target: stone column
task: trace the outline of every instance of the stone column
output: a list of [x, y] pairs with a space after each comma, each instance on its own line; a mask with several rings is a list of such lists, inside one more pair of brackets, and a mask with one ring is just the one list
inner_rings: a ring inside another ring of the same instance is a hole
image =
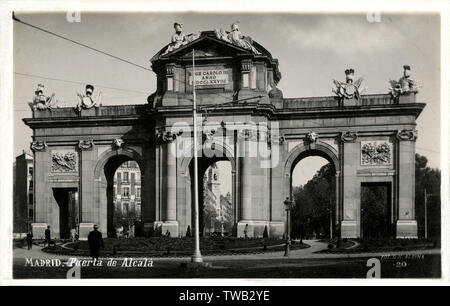
[[166, 144], [166, 190], [165, 194], [166, 204], [166, 221], [176, 221], [176, 159], [175, 142], [172, 140], [168, 140]]
[[241, 205], [241, 220], [251, 220], [252, 214], [252, 190], [251, 186], [252, 182], [251, 171], [251, 162], [249, 143], [246, 139], [242, 139], [241, 144]]
[[101, 213], [100, 203], [94, 203], [93, 197], [94, 193], [94, 171], [95, 165], [93, 161], [97, 159], [93, 155], [94, 144], [92, 140], [80, 140], [78, 143], [77, 148], [79, 152], [79, 178], [80, 178], [78, 194], [79, 194], [80, 217], [79, 230], [79, 235], [80, 239], [86, 239], [90, 231], [92, 231], [94, 223], [98, 224], [100, 232], [107, 233], [107, 218], [101, 218], [102, 213], [106, 214], [106, 211]]
[[238, 237], [244, 237], [246, 231], [249, 238], [253, 236], [253, 216], [252, 209], [253, 211], [252, 198], [252, 174], [253, 158], [251, 157], [250, 142], [252, 135], [252, 131], [248, 130], [244, 130], [238, 133], [239, 143], [240, 189], [240, 217], [237, 234]]
[[417, 222], [415, 218], [415, 142], [417, 138], [417, 131], [413, 130], [402, 130], [397, 133], [398, 147], [398, 183], [398, 205], [397, 238], [417, 238]]
[[48, 181], [47, 177], [51, 170], [50, 164], [51, 162], [50, 155], [47, 151], [47, 145], [45, 141], [33, 141], [30, 146], [30, 148], [34, 154], [33, 180], [34, 186], [34, 219], [32, 225], [33, 235], [34, 235], [33, 239], [43, 239], [47, 224], [53, 227], [54, 221], [51, 217], [51, 208], [49, 198], [50, 189], [48, 185]]
[[246, 59], [241, 61], [241, 72], [240, 89], [238, 94], [238, 98], [240, 99], [244, 99], [249, 97], [254, 96], [254, 94], [251, 88], [251, 78], [252, 62], [251, 60]]
[[170, 132], [161, 132], [158, 136], [160, 142], [164, 147], [164, 156], [165, 154], [163, 169], [164, 167], [163, 176], [163, 204], [162, 221], [156, 221], [154, 226], [160, 228], [162, 236], [169, 230], [171, 237], [179, 237], [179, 225], [177, 219], [177, 187], [176, 146], [175, 139], [176, 141], [176, 135]]
[[357, 166], [360, 161], [360, 142], [356, 142], [357, 134], [352, 132], [347, 132], [342, 134], [341, 138], [342, 142], [341, 149], [342, 147], [341, 158], [343, 159], [341, 172], [341, 182], [343, 185], [342, 189], [343, 213], [341, 225], [341, 238], [356, 238], [360, 236], [360, 201], [358, 189], [360, 188], [356, 172]]

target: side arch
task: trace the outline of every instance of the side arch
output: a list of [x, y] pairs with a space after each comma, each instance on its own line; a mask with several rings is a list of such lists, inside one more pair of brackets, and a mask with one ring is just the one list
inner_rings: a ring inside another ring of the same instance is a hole
[[134, 160], [138, 163], [141, 173], [142, 177], [145, 173], [145, 165], [144, 161], [142, 157], [138, 152], [131, 148], [124, 148], [114, 149], [110, 148], [99, 156], [98, 161], [95, 168], [94, 173], [95, 178], [101, 177], [103, 169], [106, 164], [112, 157], [119, 156], [126, 156], [133, 160]]
[[[144, 160], [138, 152], [131, 148], [128, 147], [116, 149], [110, 148], [100, 155], [94, 169], [94, 178], [93, 182], [94, 186], [94, 199], [93, 206], [101, 233], [108, 233], [108, 236], [114, 236], [115, 232], [112, 223], [114, 213], [113, 198], [113, 186], [114, 166], [108, 165], [108, 162], [112, 161], [118, 165], [119, 167], [121, 162], [129, 160], [135, 160], [139, 166], [141, 173], [141, 187], [144, 183], [145, 165]], [[146, 203], [146, 199], [142, 198], [141, 202], [142, 208]]]

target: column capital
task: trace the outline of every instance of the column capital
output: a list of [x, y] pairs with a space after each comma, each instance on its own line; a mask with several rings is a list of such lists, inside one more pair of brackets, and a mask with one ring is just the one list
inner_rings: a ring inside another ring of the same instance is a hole
[[246, 59], [241, 61], [241, 71], [244, 72], [250, 72], [252, 65], [252, 61], [250, 59]]
[[93, 149], [94, 145], [94, 144], [93, 140], [79, 140], [77, 147], [79, 151], [89, 151]]
[[166, 67], [166, 76], [172, 76], [174, 75], [175, 65], [176, 64], [170, 63], [172, 64], [167, 64]]
[[257, 131], [256, 131], [252, 129], [244, 129], [238, 131], [238, 136], [237, 134], [238, 139], [246, 141], [248, 140], [255, 141], [257, 140]]
[[342, 142], [352, 142], [354, 143], [358, 137], [358, 136], [357, 132], [350, 131], [346, 131], [341, 133], [341, 137], [340, 137]]
[[47, 145], [46, 141], [32, 141], [30, 145], [30, 149], [34, 152], [41, 152], [46, 151], [47, 147]]
[[176, 140], [177, 136], [180, 136], [182, 133], [182, 131], [177, 132], [179, 133], [174, 133], [171, 131], [158, 130], [156, 133], [156, 138], [157, 142], [161, 144], [168, 143], [172, 142]]
[[396, 138], [400, 141], [416, 141], [418, 136], [418, 131], [414, 129], [405, 129], [397, 131]]

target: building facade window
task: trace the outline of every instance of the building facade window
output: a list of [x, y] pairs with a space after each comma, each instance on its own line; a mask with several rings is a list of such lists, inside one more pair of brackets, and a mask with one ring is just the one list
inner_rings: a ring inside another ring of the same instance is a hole
[[128, 183], [129, 181], [129, 173], [127, 172], [123, 172], [123, 183]]
[[130, 192], [130, 188], [128, 187], [123, 187], [122, 190], [122, 196], [127, 197], [129, 197], [130, 193], [128, 192]]
[[139, 198], [141, 197], [141, 188], [136, 188], [136, 197]]
[[129, 204], [128, 202], [124, 202], [123, 205], [123, 213], [125, 214], [129, 213]]

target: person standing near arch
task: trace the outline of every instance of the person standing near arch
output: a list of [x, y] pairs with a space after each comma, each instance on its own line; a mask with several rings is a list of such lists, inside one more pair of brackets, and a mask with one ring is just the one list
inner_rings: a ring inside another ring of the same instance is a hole
[[93, 231], [90, 232], [88, 236], [88, 241], [90, 252], [91, 257], [98, 260], [100, 247], [104, 247], [104, 245], [103, 240], [101, 232], [98, 231], [98, 225], [95, 224], [93, 227]]

